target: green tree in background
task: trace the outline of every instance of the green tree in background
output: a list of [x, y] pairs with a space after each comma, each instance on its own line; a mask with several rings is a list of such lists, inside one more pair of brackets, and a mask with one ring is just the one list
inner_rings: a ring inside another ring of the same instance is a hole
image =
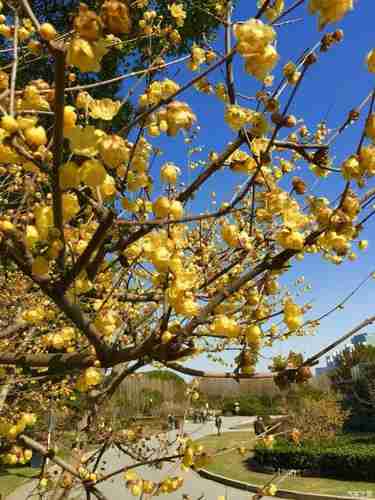
[[[329, 375], [334, 389], [343, 396], [343, 406], [351, 412], [350, 418], [347, 422], [346, 427], [351, 430], [368, 432], [367, 431], [375, 431], [375, 386], [374, 382], [375, 370], [375, 347], [370, 345], [358, 345], [352, 350], [344, 350], [339, 356], [335, 370]], [[353, 378], [352, 373], [352, 368], [362, 365], [360, 378]]]
[[[169, 7], [171, 3], [169, 0], [153, 0], [145, 1], [122, 2], [130, 6], [131, 28], [129, 33], [119, 34], [116, 49], [111, 51], [103, 58], [100, 71], [96, 73], [84, 73], [75, 68], [74, 73], [74, 86], [106, 81], [129, 72], [147, 68], [159, 58], [163, 61], [189, 53], [194, 44], [207, 45], [214, 39], [216, 30], [220, 22], [220, 12], [217, 12], [216, 2], [212, 0], [182, 0], [178, 3], [183, 5], [187, 15], [183, 26], [176, 29]], [[52, 24], [59, 34], [72, 35], [73, 20], [82, 5], [86, 6], [93, 12], [100, 15], [104, 0], [87, 0], [84, 4], [78, 0], [30, 0], [30, 5], [40, 22], [47, 22]], [[53, 83], [53, 59], [47, 54], [36, 54], [27, 49], [21, 59], [18, 74], [17, 85], [22, 85], [29, 80], [30, 72], [49, 83]], [[154, 9], [155, 17], [154, 23], [163, 26], [162, 36], [145, 36], [139, 27], [145, 11]], [[121, 90], [121, 81], [110, 84], [101, 85], [91, 89], [90, 94], [96, 98], [115, 97]], [[127, 102], [112, 124], [112, 128], [116, 129], [132, 111], [131, 103]], [[10, 63], [11, 52], [0, 53], [0, 66]], [[0, 49], [6, 49], [9, 45], [5, 38], [0, 38]], [[5, 6], [6, 15], [12, 16], [12, 11]], [[147, 78], [152, 78], [152, 72]]]

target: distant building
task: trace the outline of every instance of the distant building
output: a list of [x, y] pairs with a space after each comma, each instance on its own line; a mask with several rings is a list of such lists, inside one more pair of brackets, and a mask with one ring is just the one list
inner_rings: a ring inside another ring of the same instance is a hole
[[354, 335], [351, 339], [349, 343], [347, 343], [341, 351], [339, 350], [333, 351], [330, 355], [326, 357], [326, 364], [322, 366], [315, 369], [315, 376], [326, 374], [335, 369], [338, 363], [341, 353], [347, 350], [353, 350], [356, 346], [361, 345], [371, 345], [375, 347], [375, 333], [364, 333]]

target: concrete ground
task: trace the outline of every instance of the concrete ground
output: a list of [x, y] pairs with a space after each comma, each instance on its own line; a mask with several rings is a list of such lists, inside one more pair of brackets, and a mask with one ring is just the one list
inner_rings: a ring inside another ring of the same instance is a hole
[[[182, 488], [175, 492], [164, 497], [169, 500], [182, 500], [184, 494], [190, 500], [216, 500], [220, 496], [224, 496], [226, 500], [240, 500], [249, 499], [253, 496], [247, 492], [232, 488], [228, 488], [215, 482], [202, 478], [197, 474], [190, 470], [184, 473], [181, 472], [179, 465], [173, 464], [165, 464], [161, 470], [148, 467], [143, 467], [136, 470], [143, 479], [149, 479], [155, 481], [159, 481], [169, 475], [180, 475], [184, 477], [184, 483]], [[99, 488], [108, 500], [122, 500], [134, 498], [126, 487], [122, 473], [112, 479], [104, 483]], [[105, 455], [104, 459], [106, 463], [104, 473], [109, 473], [131, 463], [131, 460], [126, 458], [123, 454], [119, 455], [118, 451], [111, 449]], [[204, 424], [199, 424], [187, 423], [184, 430], [193, 440], [216, 432], [215, 423], [211, 421]], [[16, 500], [37, 499], [37, 496], [30, 496], [35, 486], [35, 481], [26, 484], [6, 498], [9, 500]], [[233, 427], [255, 420], [251, 417], [223, 417], [223, 423], [222, 432], [232, 431]], [[85, 500], [86, 494], [77, 492], [77, 494], [72, 496], [77, 500]], [[173, 438], [176, 432], [172, 430], [169, 434], [169, 438]]]

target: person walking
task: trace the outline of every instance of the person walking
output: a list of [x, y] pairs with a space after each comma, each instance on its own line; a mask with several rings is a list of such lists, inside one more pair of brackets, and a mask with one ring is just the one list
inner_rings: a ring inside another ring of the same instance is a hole
[[170, 413], [167, 418], [168, 422], [168, 429], [171, 430], [173, 429], [174, 425], [174, 419], [172, 415]]
[[221, 435], [222, 419], [220, 415], [217, 415], [215, 418], [215, 425], [217, 429], [217, 433], [219, 437]]
[[266, 430], [264, 422], [262, 417], [260, 416], [258, 416], [254, 423], [254, 431], [256, 435], [260, 435], [264, 433]]

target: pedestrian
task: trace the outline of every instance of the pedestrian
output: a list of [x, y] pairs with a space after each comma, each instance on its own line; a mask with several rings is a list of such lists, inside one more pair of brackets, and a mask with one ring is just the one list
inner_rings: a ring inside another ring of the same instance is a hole
[[221, 435], [222, 419], [219, 414], [215, 418], [215, 425], [217, 429], [217, 433], [219, 437]]
[[261, 416], [258, 416], [254, 423], [254, 431], [256, 435], [260, 435], [264, 433], [266, 430], [263, 419]]
[[171, 430], [173, 429], [174, 420], [172, 415], [170, 413], [167, 418], [168, 422], [168, 429]]

